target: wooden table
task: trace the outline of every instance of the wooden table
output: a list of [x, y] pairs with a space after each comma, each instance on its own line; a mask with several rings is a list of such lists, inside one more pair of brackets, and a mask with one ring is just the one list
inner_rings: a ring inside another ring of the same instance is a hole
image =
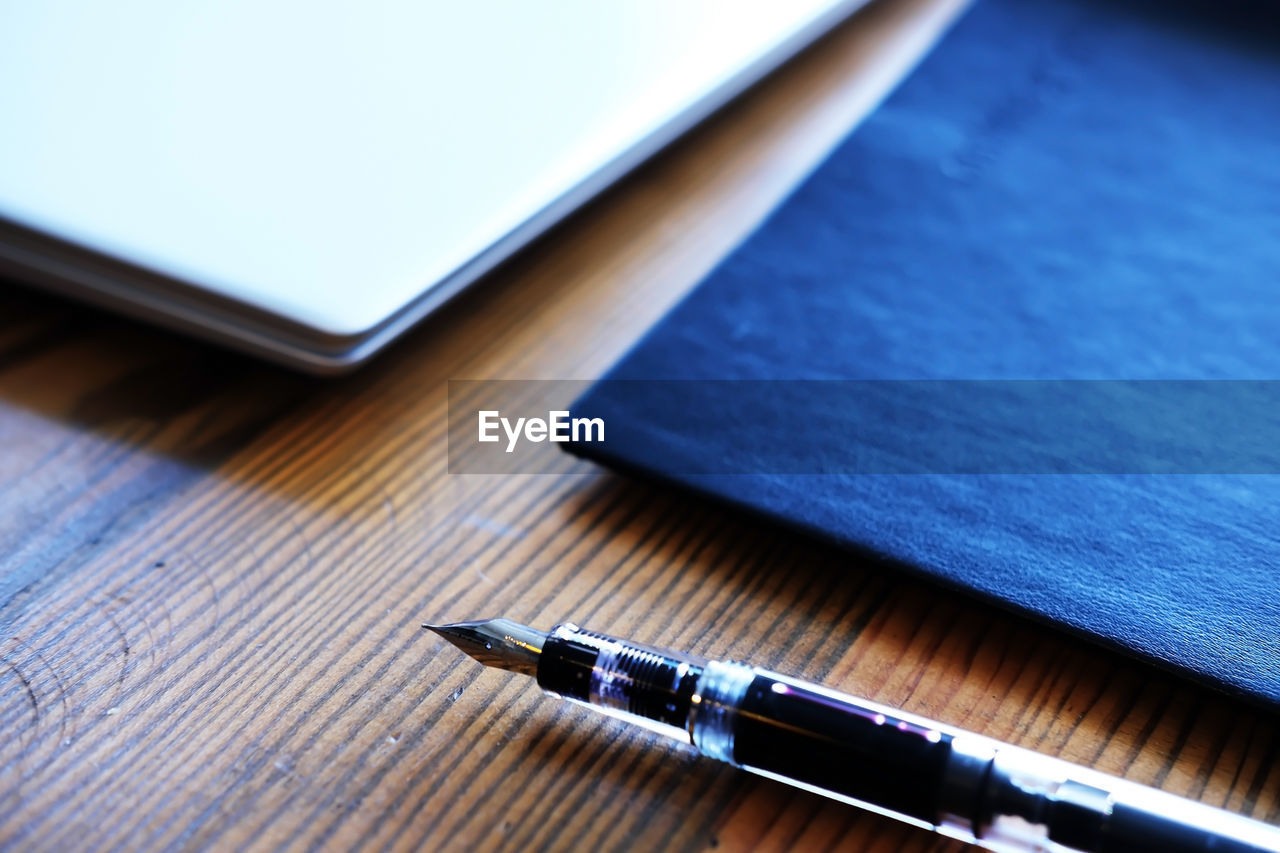
[[601, 372], [736, 242], [869, 107], [961, 4], [955, 0], [888, 0], [853, 21], [476, 288], [362, 372], [340, 381], [314, 380], [6, 285], [0, 296], [0, 577], [21, 577], [0, 592], [0, 814], [0, 847], [16, 850], [223, 848], [766, 849], [939, 850], [959, 845], [701, 759], [543, 696], [529, 682], [478, 666], [418, 627], [420, 622], [504, 614], [543, 627], [565, 618], [710, 655], [744, 658], [1270, 821], [1280, 820], [1280, 728], [1276, 718], [1080, 642], [685, 495], [639, 484], [577, 461], [563, 477], [449, 476], [443, 439], [448, 378], [588, 378]]

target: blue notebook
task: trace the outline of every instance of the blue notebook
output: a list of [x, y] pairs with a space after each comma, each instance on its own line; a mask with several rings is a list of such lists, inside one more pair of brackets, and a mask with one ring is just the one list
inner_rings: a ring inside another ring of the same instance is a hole
[[[1127, 473], [1125, 467], [1070, 473], [1013, 468], [848, 468], [850, 443], [877, 430], [892, 435], [894, 407], [849, 405], [822, 380], [1265, 380], [1280, 379], [1280, 4], [1261, 2], [1151, 2], [1088, 0], [979, 0], [890, 99], [845, 141], [779, 209], [574, 406], [574, 414], [605, 418], [609, 440], [572, 449], [607, 464], [674, 482], [893, 563], [1264, 704], [1280, 708], [1280, 474], [1189, 465], [1183, 474]], [[750, 452], [718, 423], [761, 424]], [[1230, 432], [1234, 409], [1227, 394], [1214, 429]], [[653, 379], [699, 380], [680, 395]], [[776, 394], [742, 393], [747, 386], [776, 388]]]

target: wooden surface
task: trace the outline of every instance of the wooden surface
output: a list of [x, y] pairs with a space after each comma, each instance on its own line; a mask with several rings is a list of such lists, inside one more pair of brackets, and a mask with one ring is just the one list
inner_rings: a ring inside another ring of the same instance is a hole
[[417, 627], [421, 621], [504, 615], [544, 627], [564, 619], [706, 654], [747, 659], [1270, 821], [1280, 821], [1280, 726], [1275, 718], [1087, 645], [700, 501], [574, 463], [566, 477], [449, 476], [444, 438], [446, 381], [452, 378], [587, 378], [599, 373], [753, 225], [871, 103], [959, 4], [950, 0], [890, 0], [858, 18], [453, 305], [366, 370], [340, 381], [312, 380], [7, 285], [0, 288], [0, 577], [23, 577], [0, 612], [0, 848], [19, 850], [216, 848], [523, 849], [746, 849], [953, 850], [959, 845], [701, 759], [543, 696], [526, 681], [480, 667]]

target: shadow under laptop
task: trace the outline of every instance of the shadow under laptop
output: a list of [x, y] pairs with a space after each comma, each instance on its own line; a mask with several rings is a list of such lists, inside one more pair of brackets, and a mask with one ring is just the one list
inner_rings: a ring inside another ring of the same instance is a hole
[[0, 605], [56, 569], [77, 564], [109, 536], [118, 535], [146, 519], [169, 498], [205, 478], [308, 396], [312, 381], [56, 298], [7, 285], [0, 289], [0, 499], [9, 509], [0, 515]]
[[[390, 548], [424, 540], [423, 530], [448, 521], [459, 487], [447, 478], [447, 380], [514, 367], [490, 364], [494, 351], [539, 312], [555, 317], [585, 284], [573, 280], [556, 251], [565, 238], [558, 228], [442, 308], [368, 364], [345, 377], [316, 378], [0, 279], [0, 502], [0, 626], [11, 625], [23, 607], [9, 607], [17, 599], [32, 599], [74, 574], [85, 595], [102, 596], [132, 583], [130, 598], [142, 602], [173, 594], [145, 578], [163, 569], [168, 584], [209, 574], [210, 596], [299, 561], [314, 571], [342, 568], [351, 543], [384, 543]], [[605, 226], [629, 212], [625, 198], [618, 212], [597, 217]], [[129, 555], [118, 546], [132, 539], [141, 555]], [[235, 509], [230, 517], [208, 505], [219, 503]]]
[[139, 323], [0, 281], [0, 404], [79, 431], [96, 432], [115, 441], [144, 445], [171, 457], [205, 468], [218, 463], [248, 437], [315, 389], [315, 380]]

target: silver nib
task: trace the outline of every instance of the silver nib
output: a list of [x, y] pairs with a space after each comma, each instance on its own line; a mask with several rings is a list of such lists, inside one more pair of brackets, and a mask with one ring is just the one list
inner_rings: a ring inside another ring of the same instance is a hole
[[482, 664], [528, 675], [536, 675], [539, 657], [548, 634], [506, 619], [487, 620], [464, 622], [438, 626], [424, 623], [422, 627], [438, 634]]

